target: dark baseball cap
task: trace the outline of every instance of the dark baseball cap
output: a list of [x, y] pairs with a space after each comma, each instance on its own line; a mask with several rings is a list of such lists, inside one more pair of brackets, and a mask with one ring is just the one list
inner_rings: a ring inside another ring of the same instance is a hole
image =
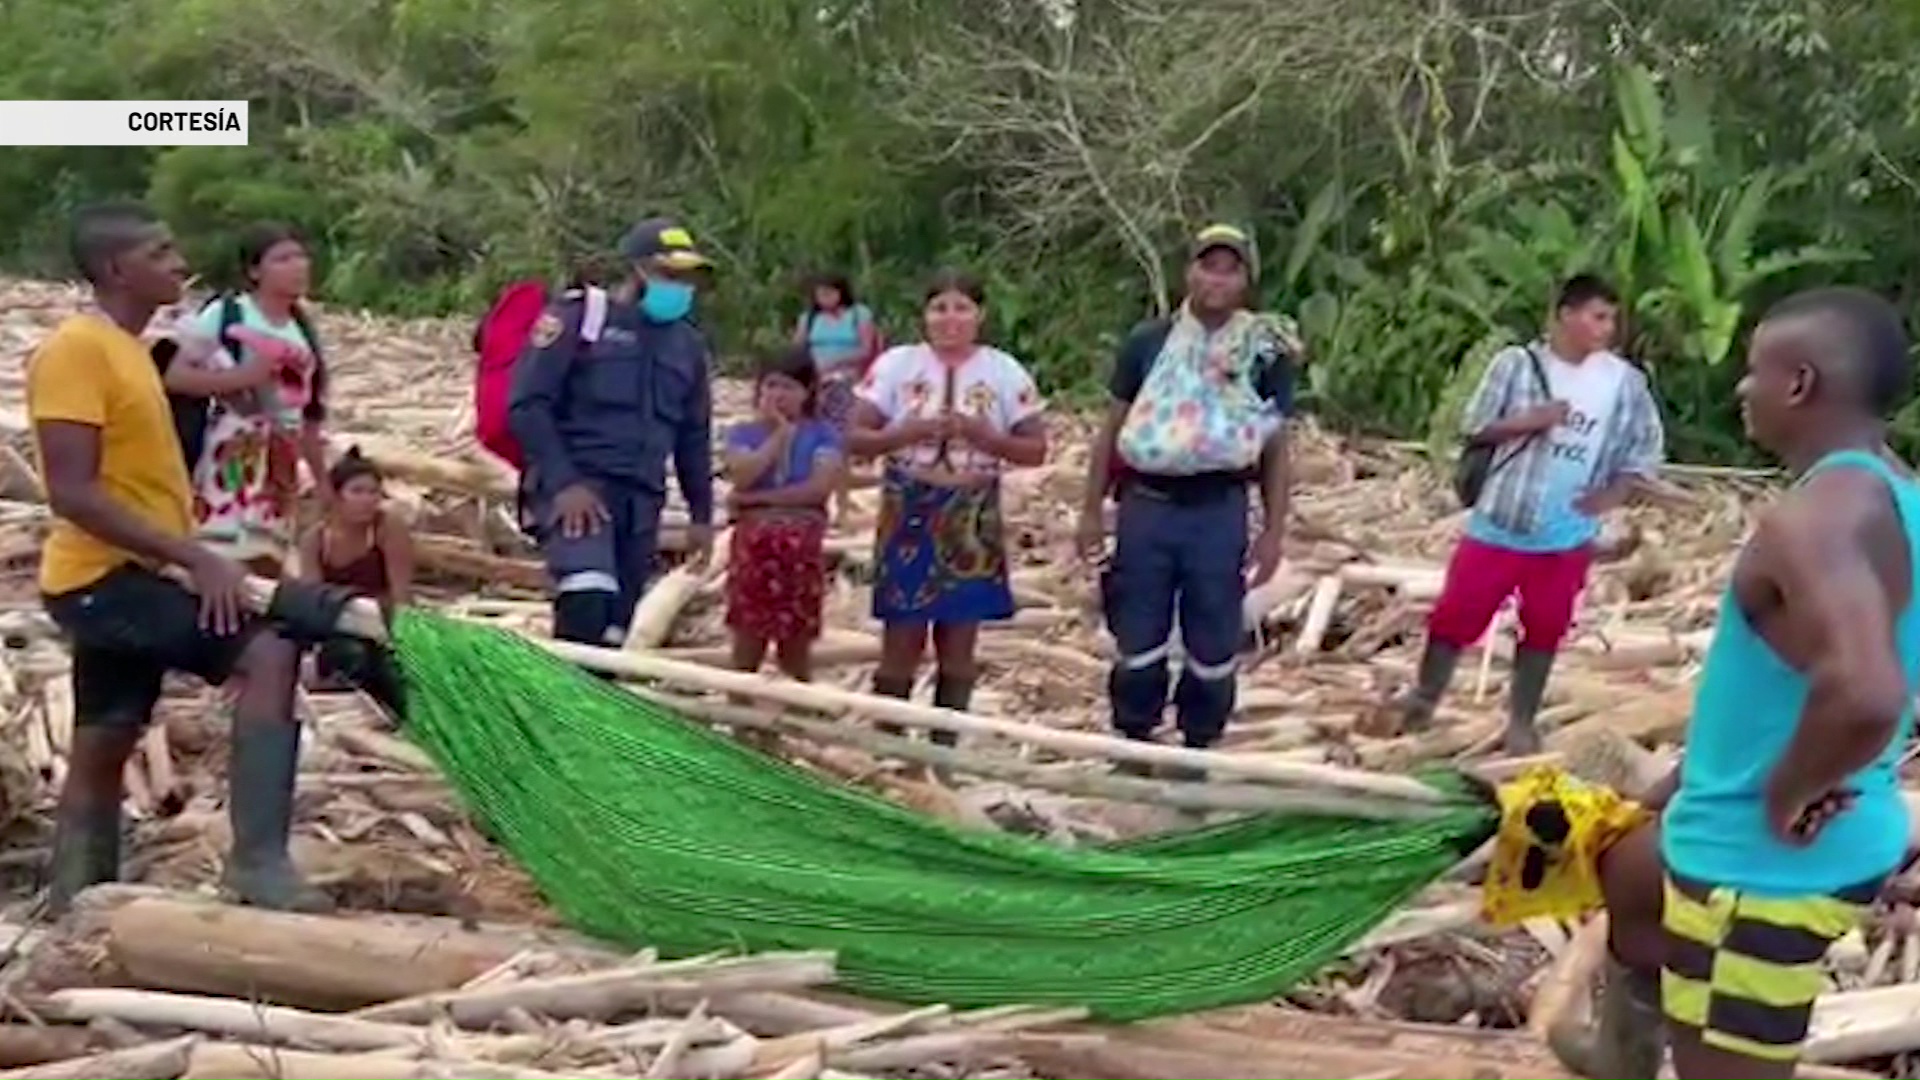
[[696, 246], [690, 232], [676, 221], [666, 218], [651, 218], [637, 224], [621, 239], [619, 253], [630, 263], [659, 262], [674, 270], [693, 270], [709, 268], [713, 264]]
[[1247, 269], [1249, 277], [1256, 277], [1258, 270], [1257, 258], [1254, 252], [1252, 239], [1244, 230], [1231, 225], [1215, 223], [1206, 227], [1195, 234], [1190, 247], [1190, 260], [1198, 260], [1212, 250], [1228, 250], [1235, 254]]

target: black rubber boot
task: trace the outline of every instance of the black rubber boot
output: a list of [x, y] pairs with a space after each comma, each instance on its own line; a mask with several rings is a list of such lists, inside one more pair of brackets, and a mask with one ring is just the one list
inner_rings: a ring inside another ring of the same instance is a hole
[[[609, 634], [613, 627], [613, 619], [617, 596], [610, 591], [564, 591], [555, 596], [552, 607], [552, 631], [554, 639], [595, 647], [607, 647]], [[583, 668], [603, 681], [611, 683], [617, 681], [611, 673], [589, 668]]]
[[329, 897], [305, 883], [292, 863], [288, 850], [301, 729], [297, 723], [236, 722], [233, 728], [229, 775], [229, 809], [232, 841], [222, 884], [238, 902], [271, 909], [313, 912], [331, 910]]
[[[873, 679], [872, 690], [876, 695], [906, 700], [911, 697], [914, 681], [911, 677], [899, 678], [881, 675], [876, 673]], [[897, 736], [906, 734], [900, 725], [884, 721], [876, 722], [876, 729], [882, 733]]]
[[1658, 1075], [1665, 1047], [1657, 975], [1628, 968], [1610, 955], [1607, 960], [1595, 1004], [1595, 1023], [1590, 1027], [1581, 1027], [1569, 1022], [1555, 1025], [1547, 1034], [1547, 1043], [1560, 1062], [1571, 1071], [1594, 1080], [1617, 1080], [1621, 1078], [1652, 1078]]
[[1516, 649], [1510, 678], [1509, 697], [1509, 720], [1505, 736], [1504, 751], [1511, 756], [1527, 756], [1540, 753], [1543, 745], [1537, 726], [1537, 719], [1555, 659], [1555, 651]]
[[76, 895], [92, 885], [116, 881], [119, 877], [122, 825], [121, 809], [117, 803], [109, 807], [83, 807], [76, 810], [61, 809], [58, 814], [48, 871], [48, 915], [56, 918], [67, 913]]
[[1438, 705], [1451, 681], [1462, 654], [1458, 647], [1429, 639], [1422, 654], [1414, 686], [1408, 689], [1396, 702], [1403, 732], [1418, 733], [1430, 728]]
[[[934, 706], [964, 712], [969, 709], [971, 697], [976, 681], [973, 677], [966, 677], [938, 674], [936, 678], [933, 701]], [[937, 745], [952, 747], [957, 745], [958, 733], [951, 731], [935, 730], [929, 733], [929, 740]]]
[[355, 594], [343, 586], [291, 579], [277, 583], [265, 614], [284, 637], [303, 645], [317, 645], [339, 635], [338, 624], [340, 616]]

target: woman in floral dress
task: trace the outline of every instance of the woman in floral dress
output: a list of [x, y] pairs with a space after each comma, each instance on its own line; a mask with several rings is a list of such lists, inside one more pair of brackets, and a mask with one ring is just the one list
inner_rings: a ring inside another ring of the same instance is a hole
[[329, 498], [324, 432], [326, 372], [317, 337], [302, 303], [310, 284], [310, 259], [299, 234], [281, 225], [260, 225], [250, 230], [242, 244], [241, 261], [248, 285], [246, 291], [217, 298], [186, 323], [185, 331], [218, 347], [198, 351], [199, 362], [174, 364], [166, 373], [167, 390], [178, 396], [205, 399], [202, 450], [190, 465], [200, 539], [262, 574], [278, 577], [293, 547], [299, 466], [305, 461], [323, 501]]
[[[934, 705], [966, 710], [977, 674], [975, 650], [980, 622], [1010, 618], [1014, 612], [998, 480], [1004, 468], [1040, 466], [1048, 453], [1043, 401], [1029, 372], [1014, 356], [980, 341], [985, 313], [985, 291], [976, 277], [943, 270], [924, 292], [924, 342], [891, 348], [876, 360], [860, 386], [847, 444], [854, 453], [886, 458], [877, 531], [873, 613], [884, 625], [882, 655], [872, 682], [876, 693], [905, 699], [910, 693], [930, 637], [937, 664]], [[951, 745], [951, 733], [935, 732], [935, 741]]]

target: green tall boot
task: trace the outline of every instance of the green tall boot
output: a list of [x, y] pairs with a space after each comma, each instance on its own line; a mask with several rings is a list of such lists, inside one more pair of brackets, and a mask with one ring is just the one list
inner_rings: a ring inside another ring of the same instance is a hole
[[301, 727], [296, 723], [237, 722], [233, 725], [229, 777], [229, 807], [232, 841], [222, 885], [241, 903], [281, 910], [320, 912], [333, 908], [328, 896], [304, 882], [293, 864], [288, 851]]
[[65, 914], [78, 894], [92, 885], [115, 881], [119, 879], [122, 832], [122, 816], [118, 802], [106, 807], [86, 806], [71, 809], [63, 804], [57, 811], [54, 837], [48, 870], [48, 915], [56, 918]]
[[1632, 970], [1609, 954], [1595, 1004], [1595, 1023], [1586, 1028], [1565, 1020], [1548, 1030], [1546, 1042], [1558, 1060], [1571, 1071], [1594, 1080], [1630, 1080], [1657, 1077], [1665, 1047], [1657, 974]]
[[1459, 648], [1429, 638], [1422, 653], [1414, 686], [1400, 696], [1395, 703], [1403, 733], [1418, 733], [1430, 728], [1438, 705], [1452, 679], [1462, 654]]
[[1543, 746], [1542, 738], [1537, 728], [1537, 720], [1556, 655], [1555, 651], [1520, 648], [1516, 651], [1510, 676], [1509, 697], [1509, 720], [1505, 735], [1504, 748], [1508, 756], [1521, 757], [1540, 753]]

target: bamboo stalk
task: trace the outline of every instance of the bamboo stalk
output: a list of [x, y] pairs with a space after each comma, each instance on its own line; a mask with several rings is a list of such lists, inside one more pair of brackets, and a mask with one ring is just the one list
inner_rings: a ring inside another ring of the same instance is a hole
[[[276, 1043], [309, 1044], [340, 1052], [371, 1051], [424, 1045], [428, 1030], [410, 1025], [385, 1023], [232, 999], [150, 991], [111, 989], [65, 989], [48, 995], [42, 1008], [46, 1017], [81, 1022], [110, 1017], [136, 1026], [165, 1026]], [[497, 1052], [539, 1043], [521, 1036], [470, 1036], [464, 1041], [478, 1052]]]
[[[1011, 739], [1069, 755], [1090, 755], [1157, 766], [1182, 767], [1282, 786], [1296, 786], [1429, 804], [1450, 802], [1449, 796], [1412, 778], [1235, 754], [1170, 747], [980, 716], [908, 701], [762, 675], [715, 669], [657, 656], [563, 642], [527, 639], [568, 661], [615, 676], [667, 681], [807, 709], [830, 711], [855, 708], [874, 718], [908, 726]], [[344, 607], [337, 626], [341, 631], [381, 642], [388, 638], [379, 607], [371, 600], [357, 599]], [[270, 602], [274, 583], [264, 579], [247, 579], [249, 605], [263, 611]]]
[[727, 725], [803, 735], [814, 741], [853, 746], [887, 756], [924, 763], [962, 773], [1016, 782], [1027, 787], [1072, 795], [1164, 806], [1182, 810], [1236, 813], [1285, 812], [1385, 820], [1419, 819], [1440, 812], [1441, 808], [1411, 802], [1327, 793], [1278, 790], [1270, 786], [1202, 781], [1167, 781], [1141, 777], [1064, 772], [1052, 766], [938, 745], [846, 724], [716, 702], [709, 702], [647, 688], [633, 688], [636, 694], [689, 715]]
[[93, 1055], [23, 1068], [0, 1071], [0, 1080], [173, 1080], [184, 1072], [199, 1040], [196, 1036], [189, 1035], [171, 1040], [109, 1051]]
[[510, 1009], [521, 1008], [559, 1019], [581, 1016], [599, 1017], [638, 1007], [666, 992], [697, 993], [705, 995], [824, 986], [835, 976], [834, 954], [827, 952], [770, 953], [734, 958], [702, 957], [543, 979], [531, 979], [419, 997], [362, 1009], [352, 1014], [355, 1019], [379, 1024], [422, 1023], [443, 1010], [456, 1024], [478, 1030], [497, 1021]]

